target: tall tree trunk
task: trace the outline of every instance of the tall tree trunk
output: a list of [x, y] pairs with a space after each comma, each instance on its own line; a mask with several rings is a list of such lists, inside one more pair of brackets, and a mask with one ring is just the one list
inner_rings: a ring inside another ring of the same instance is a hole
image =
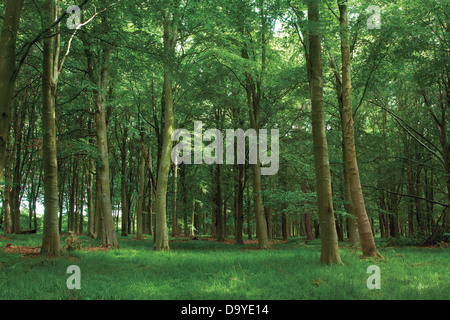
[[83, 234], [84, 224], [84, 214], [83, 216], [84, 210], [84, 194], [85, 196], [84, 190], [84, 186], [85, 182], [84, 181], [85, 174], [86, 169], [84, 169], [84, 171], [81, 177], [80, 191], [79, 198], [80, 207], [79, 208], [79, 217], [78, 230], [78, 234]]
[[93, 173], [94, 167], [93, 158], [89, 159], [89, 168], [87, 171], [87, 195], [88, 217], [88, 224], [87, 235], [91, 237], [94, 235], [94, 212], [93, 195], [92, 191], [93, 185]]
[[339, 253], [333, 206], [331, 183], [326, 132], [324, 117], [323, 86], [322, 65], [321, 37], [319, 11], [319, 2], [310, 0], [308, 3], [308, 19], [310, 23], [309, 42], [309, 46], [310, 50], [308, 63], [311, 71], [310, 84], [312, 111], [312, 124], [314, 152], [314, 158], [316, 178], [316, 187], [318, 206], [321, 243], [321, 261], [325, 264], [342, 264]]
[[11, 171], [11, 167], [12, 155], [10, 151], [11, 147], [10, 146], [10, 141], [8, 141], [7, 144], [7, 152], [6, 160], [5, 177], [4, 196], [3, 209], [4, 207], [5, 234], [11, 234], [12, 230], [11, 228], [10, 217], [11, 219], [10, 210], [10, 199]]
[[[267, 234], [267, 227], [262, 199], [261, 165], [258, 151], [257, 156], [257, 160], [255, 164], [251, 164], [252, 173], [254, 208], [256, 224], [256, 233], [258, 241], [258, 246], [263, 249], [268, 249], [270, 246]], [[250, 118], [251, 128], [255, 130], [259, 137], [260, 107], [261, 90], [260, 83], [258, 85], [259, 89], [258, 90], [257, 98], [255, 100], [255, 87], [251, 75], [247, 72], [247, 96], [250, 112]]]
[[[101, 233], [102, 246], [115, 248], [119, 246], [116, 237], [114, 226], [110, 196], [109, 169], [108, 148], [106, 122], [106, 113], [104, 95], [103, 93], [99, 92], [96, 97], [97, 111], [96, 117], [97, 135], [97, 150], [99, 153], [101, 159], [101, 163], [97, 169], [97, 189], [98, 193], [96, 198], [98, 203], [97, 207], [99, 211], [98, 213], [99, 225], [99, 236]], [[102, 71], [101, 92], [105, 90], [107, 86], [107, 79], [109, 52], [105, 49], [105, 65]]]
[[22, 102], [22, 107], [16, 106], [13, 119], [14, 137], [14, 141], [12, 153], [11, 157], [16, 161], [11, 162], [12, 166], [12, 184], [10, 192], [10, 203], [12, 223], [12, 232], [16, 234], [20, 234], [21, 227], [20, 224], [20, 201], [21, 171], [21, 150], [22, 130], [23, 126], [21, 118], [23, 118], [22, 115], [21, 108], [23, 111], [24, 105]]
[[141, 158], [139, 165], [139, 187], [138, 191], [137, 212], [137, 230], [136, 237], [139, 241], [143, 239], [143, 230], [144, 226], [143, 219], [143, 202], [144, 198], [145, 176], [145, 155], [142, 155]]
[[182, 195], [183, 213], [184, 233], [185, 237], [189, 235], [188, 219], [187, 208], [187, 193], [188, 191], [186, 185], [186, 168], [184, 164], [180, 164], [180, 180], [182, 187]]
[[[195, 232], [197, 229], [195, 227], [195, 212], [196, 196], [195, 191], [194, 189], [193, 196], [192, 206], [191, 219], [191, 236], [194, 237], [195, 237]], [[199, 227], [198, 224], [197, 226]]]
[[[271, 202], [268, 209], [267, 222], [268, 237], [269, 241], [272, 241], [273, 239], [273, 205]], [[273, 193], [274, 191], [275, 193], [275, 175], [272, 175], [270, 178], [270, 187]]]
[[[30, 230], [32, 229], [33, 213], [33, 198], [35, 186], [34, 175], [34, 170], [31, 172], [30, 183], [31, 184], [30, 189], [31, 189], [28, 194], [28, 202], [29, 218], [29, 222], [28, 229]], [[1, 222], [0, 220], [0, 224], [1, 226]]]
[[[109, 178], [109, 168], [107, 126], [106, 117], [107, 117], [106, 96], [108, 90], [110, 50], [108, 43], [102, 43], [102, 47], [98, 53], [98, 60], [95, 62], [95, 57], [90, 44], [86, 37], [82, 37], [86, 57], [88, 65], [88, 73], [91, 83], [96, 87], [92, 91], [94, 100], [97, 143], [97, 151], [99, 155], [100, 161], [96, 171], [96, 191], [95, 217], [97, 220], [95, 224], [97, 236], [101, 239], [101, 245], [104, 247], [110, 247], [114, 248], [119, 247], [116, 237], [112, 212], [110, 183]], [[108, 18], [105, 14], [102, 18], [102, 31], [106, 34], [109, 30]], [[102, 1], [102, 4], [106, 5], [106, 1]]]
[[345, 211], [350, 215], [347, 219], [347, 222], [349, 234], [349, 239], [352, 246], [356, 246], [359, 242], [359, 235], [357, 225], [357, 217], [353, 213], [350, 185], [349, 178], [349, 173], [346, 165], [347, 159], [347, 151], [345, 147], [344, 141], [345, 131], [345, 124], [343, 120], [343, 90], [341, 76], [338, 70], [333, 58], [330, 58], [330, 63], [335, 75], [336, 83], [336, 90], [341, 122], [342, 140], [343, 171], [344, 181], [344, 186], [345, 194], [344, 198], [346, 202], [344, 205]]
[[[133, 169], [133, 153], [130, 147], [130, 151], [128, 153], [129, 156], [128, 161], [129, 166], [128, 171], [128, 191], [126, 195], [127, 215], [127, 230], [128, 234], [133, 233], [134, 233], [134, 229], [133, 231], [134, 225], [134, 220], [131, 208], [132, 208], [132, 196], [134, 184], [133, 181], [134, 174]], [[132, 225], [133, 223], [133, 227], [132, 229]]]
[[76, 174], [75, 182], [74, 186], [75, 192], [75, 209], [73, 219], [74, 219], [73, 224], [73, 230], [75, 234], [78, 234], [79, 222], [80, 206], [80, 202], [79, 198], [80, 194], [80, 184], [78, 174]]
[[161, 155], [158, 171], [155, 209], [156, 213], [156, 237], [154, 246], [156, 250], [169, 250], [169, 246], [167, 226], [166, 203], [168, 180], [171, 162], [171, 155], [173, 143], [171, 138], [173, 133], [174, 119], [174, 107], [172, 83], [172, 77], [173, 69], [171, 61], [175, 54], [175, 49], [177, 41], [177, 32], [173, 25], [174, 21], [170, 22], [170, 16], [166, 10], [164, 17], [163, 27], [164, 31], [164, 51], [168, 60], [170, 61], [166, 61], [164, 68], [164, 120], [163, 135]]
[[[262, 44], [261, 48], [262, 52], [261, 57], [261, 74], [255, 82], [252, 75], [249, 71], [245, 71], [247, 100], [251, 129], [255, 130], [259, 142], [260, 117], [260, 113], [263, 96], [263, 82], [266, 65], [266, 54], [265, 50], [266, 46], [266, 19], [264, 7], [264, 1], [261, 1], [260, 12], [261, 23], [262, 25], [261, 40]], [[263, 205], [262, 196], [261, 167], [259, 152], [259, 144], [256, 159], [256, 163], [250, 165], [252, 169], [253, 195], [256, 226], [256, 233], [258, 241], [258, 246], [263, 249], [269, 249], [270, 245], [267, 232], [267, 224]], [[249, 59], [247, 44], [245, 42], [242, 51], [242, 57], [245, 59]]]
[[[249, 187], [247, 184], [246, 193], [247, 205], [246, 210], [246, 214], [247, 230], [247, 234], [248, 240], [252, 240], [252, 236], [251, 219], [251, 200], [249, 192]], [[245, 169], [245, 179], [247, 182], [247, 169]]]
[[105, 96], [108, 85], [109, 57], [110, 53], [108, 48], [104, 48], [103, 53], [103, 62], [104, 62], [99, 81], [99, 91], [95, 93], [96, 116], [97, 140], [97, 150], [101, 158], [101, 162], [97, 169], [98, 192], [97, 197], [99, 213], [99, 219], [101, 222], [99, 225], [99, 233], [101, 233], [102, 247], [118, 247], [117, 239], [115, 234], [110, 195], [109, 173], [108, 144], [106, 122], [106, 115]]
[[245, 185], [244, 176], [244, 169], [245, 171], [244, 165], [235, 164], [235, 170], [235, 212], [236, 218], [235, 216], [236, 221], [235, 226], [235, 238], [236, 244], [243, 244], [243, 234], [244, 212], [244, 183]]
[[360, 180], [356, 156], [354, 132], [354, 127], [351, 94], [352, 96], [350, 46], [349, 29], [347, 1], [338, 0], [338, 4], [340, 13], [341, 35], [342, 74], [342, 122], [344, 134], [343, 139], [346, 158], [345, 163], [349, 180], [352, 202], [352, 208], [353, 212], [358, 218], [358, 226], [361, 242], [362, 252], [364, 257], [379, 257], [380, 255], [376, 248], [371, 226], [365, 207]]
[[127, 148], [128, 130], [129, 129], [125, 128], [122, 139], [121, 154], [121, 209], [122, 213], [121, 236], [128, 236], [128, 207], [127, 190], [128, 186], [127, 185], [126, 164]]
[[17, 77], [16, 62], [16, 42], [21, 12], [23, 4], [23, 0], [7, 0], [6, 7], [0, 39], [0, 125], [0, 183], [3, 183], [3, 177], [6, 161], [7, 144], [11, 123], [12, 116], [11, 103], [14, 91], [14, 85]]
[[[308, 212], [307, 211], [303, 214], [304, 220], [305, 229], [306, 237], [306, 241], [310, 241], [314, 239], [312, 232], [311, 224], [310, 220], [310, 216]], [[302, 183], [301, 188], [303, 193], [306, 193], [307, 191], [306, 184], [304, 183]]]
[[222, 212], [224, 203], [223, 205], [222, 188], [221, 184], [222, 170], [222, 165], [218, 164], [217, 164], [216, 168], [215, 177], [215, 190], [216, 188], [215, 197], [215, 209], [216, 225], [217, 237], [217, 241], [223, 241], [224, 239], [224, 233], [223, 216]]
[[178, 165], [174, 163], [173, 168], [173, 189], [172, 210], [172, 236], [176, 236], [178, 233], [178, 227], [177, 206], [177, 179]]
[[420, 234], [420, 235], [424, 235], [426, 232], [426, 224], [425, 215], [423, 211], [422, 201], [423, 200], [419, 199], [420, 195], [421, 172], [421, 168], [419, 165], [416, 170], [415, 179], [416, 177], [415, 184], [412, 190], [414, 190], [413, 195], [415, 195], [414, 201], [416, 209], [416, 215], [418, 230]]
[[[42, 121], [43, 143], [44, 194], [44, 216], [43, 239], [41, 250], [41, 254], [46, 255], [60, 255], [61, 249], [58, 222], [58, 174], [57, 161], [56, 138], [55, 111], [56, 76], [55, 71], [56, 61], [58, 61], [57, 48], [56, 39], [54, 35], [44, 38], [44, 45], [43, 76], [43, 108]], [[51, 25], [56, 19], [56, 0], [46, 0], [48, 10], [46, 23]], [[56, 30], [50, 30], [48, 34], [53, 34]]]
[[153, 236], [153, 194], [154, 190], [153, 177], [152, 179], [153, 173], [153, 168], [151, 150], [151, 145], [149, 142], [148, 153], [148, 166], [150, 178], [149, 181], [149, 189], [148, 210], [148, 233]]
[[70, 197], [69, 201], [68, 222], [68, 231], [73, 233], [74, 229], [74, 225], [75, 205], [76, 193], [76, 189], [77, 169], [78, 171], [77, 164], [77, 160], [72, 155], [72, 169], [71, 173], [72, 175], [72, 179], [70, 185]]
[[282, 235], [282, 239], [286, 241], [288, 240], [288, 232], [289, 234], [288, 228], [289, 226], [287, 216], [285, 212], [282, 212], [281, 215], [282, 215], [281, 218], [282, 218], [281, 223]]
[[[243, 244], [243, 235], [244, 213], [244, 191], [246, 180], [244, 173], [245, 169], [245, 164], [237, 164], [237, 144], [234, 144], [234, 162], [235, 164], [233, 168], [234, 176], [234, 210], [233, 208], [235, 222], [234, 227], [234, 235], [236, 244]], [[232, 120], [234, 124], [234, 129], [241, 128], [244, 126], [244, 121], [241, 112], [240, 108], [236, 107], [237, 108], [232, 108]]]

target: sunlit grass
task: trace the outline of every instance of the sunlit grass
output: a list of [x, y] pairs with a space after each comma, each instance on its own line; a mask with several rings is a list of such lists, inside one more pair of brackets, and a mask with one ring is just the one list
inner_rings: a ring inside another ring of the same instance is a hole
[[[151, 239], [136, 241], [129, 238], [120, 238], [121, 249], [105, 251], [73, 251], [60, 258], [47, 259], [41, 257], [7, 253], [0, 249], [0, 299], [127, 299], [131, 300], [150, 299], [165, 299], [169, 300], [198, 299], [253, 299], [257, 300], [272, 299], [288, 300], [293, 299], [448, 299], [450, 290], [449, 283], [449, 248], [380, 248], [383, 260], [361, 260], [358, 252], [344, 247], [340, 252], [344, 266], [324, 266], [320, 264], [320, 243], [308, 245], [297, 239], [286, 244], [280, 243], [274, 244], [271, 250], [254, 250], [256, 245], [239, 246], [211, 241], [176, 241], [171, 243], [171, 250], [167, 252], [153, 252]], [[0, 248], [4, 248], [8, 242], [15, 246], [40, 246], [41, 235], [12, 236], [0, 241]], [[66, 286], [66, 280], [70, 275], [66, 273], [67, 267], [74, 264], [81, 268], [81, 290], [69, 290]], [[381, 268], [381, 290], [369, 290], [366, 285], [367, 278], [371, 275], [366, 273], [367, 267], [374, 264]], [[99, 246], [97, 241], [81, 236], [82, 248]]]

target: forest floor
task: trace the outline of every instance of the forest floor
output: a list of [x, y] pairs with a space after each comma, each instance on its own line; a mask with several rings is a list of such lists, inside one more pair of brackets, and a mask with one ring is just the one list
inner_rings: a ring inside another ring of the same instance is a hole
[[[0, 300], [93, 300], [97, 299], [112, 300], [287, 300], [295, 299], [320, 300], [342, 299], [351, 300], [411, 300], [415, 299], [432, 300], [450, 299], [450, 247], [397, 247], [379, 246], [383, 259], [360, 259], [360, 251], [349, 247], [347, 243], [341, 243], [340, 255], [345, 265], [323, 266], [320, 262], [320, 241], [313, 241], [306, 244], [302, 239], [278, 240], [273, 242], [271, 250], [258, 250], [256, 241], [248, 241], [243, 245], [235, 245], [231, 239], [223, 242], [211, 241], [207, 238], [192, 240], [185, 238], [171, 238], [170, 251], [158, 252], [152, 250], [153, 240], [147, 236], [140, 242], [131, 237], [118, 237], [121, 248], [117, 250], [99, 249], [99, 241], [84, 236], [80, 236], [81, 250], [71, 251], [58, 258], [46, 258], [39, 255], [42, 234], [0, 236]], [[66, 272], [69, 265], [79, 265], [81, 274], [81, 290], [68, 290], [66, 282], [71, 275]], [[366, 271], [371, 264], [380, 267], [381, 289], [368, 289], [367, 282], [371, 274]], [[65, 248], [65, 235], [60, 239]]]

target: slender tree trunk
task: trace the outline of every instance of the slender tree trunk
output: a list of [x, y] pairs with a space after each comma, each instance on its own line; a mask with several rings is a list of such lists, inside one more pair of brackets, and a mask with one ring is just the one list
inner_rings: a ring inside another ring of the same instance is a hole
[[143, 202], [144, 198], [145, 176], [145, 159], [143, 154], [141, 158], [139, 165], [139, 187], [138, 191], [137, 212], [137, 232], [136, 237], [139, 241], [143, 239], [143, 229], [144, 225], [143, 220]]
[[380, 255], [376, 248], [371, 226], [365, 207], [360, 180], [355, 148], [354, 129], [352, 105], [351, 65], [350, 48], [349, 30], [347, 1], [338, 0], [338, 4], [340, 13], [341, 33], [342, 76], [342, 121], [344, 133], [343, 139], [346, 158], [346, 164], [351, 193], [352, 205], [353, 212], [358, 218], [358, 228], [360, 236], [363, 255], [365, 257], [379, 257]]
[[[55, 36], [49, 36], [44, 39], [43, 81], [43, 108], [42, 121], [43, 143], [44, 194], [44, 216], [43, 239], [41, 250], [41, 254], [46, 255], [60, 255], [61, 249], [58, 222], [58, 174], [57, 161], [56, 138], [55, 111], [55, 101], [56, 85], [55, 64], [58, 60]], [[56, 19], [56, 4], [55, 0], [46, 0], [48, 9], [46, 23], [51, 25]], [[49, 33], [53, 33], [56, 30], [50, 30]]]
[[[260, 116], [261, 103], [263, 98], [263, 82], [266, 65], [266, 54], [265, 50], [266, 44], [266, 19], [263, 0], [261, 1], [260, 14], [262, 27], [261, 38], [262, 43], [261, 68], [261, 75], [255, 83], [252, 75], [249, 71], [245, 71], [247, 100], [250, 122], [250, 127], [255, 130], [258, 139], [259, 137], [259, 131], [261, 123]], [[258, 241], [258, 246], [263, 249], [269, 249], [270, 245], [267, 232], [267, 224], [265, 216], [262, 198], [261, 165], [259, 155], [259, 147], [258, 145], [257, 159], [256, 163], [250, 165], [252, 169], [253, 195], [256, 226], [256, 234]], [[244, 44], [242, 51], [242, 57], [245, 59], [249, 59], [247, 44]]]
[[188, 191], [186, 185], [186, 168], [184, 164], [180, 164], [180, 180], [182, 187], [182, 195], [183, 213], [184, 233], [185, 237], [189, 235], [188, 221], [187, 206], [187, 193]]
[[68, 231], [73, 232], [74, 232], [75, 224], [74, 225], [75, 218], [75, 214], [76, 194], [76, 190], [77, 170], [78, 172], [77, 164], [77, 160], [72, 155], [72, 179], [70, 185], [70, 198], [69, 202], [68, 223]]
[[115, 234], [110, 197], [109, 170], [108, 145], [106, 121], [105, 94], [108, 83], [109, 51], [106, 47], [103, 52], [104, 56], [104, 65], [101, 73], [100, 90], [96, 95], [96, 107], [97, 111], [96, 116], [97, 138], [97, 150], [101, 159], [101, 163], [97, 169], [97, 173], [98, 193], [97, 197], [99, 213], [99, 220], [102, 222], [99, 225], [99, 233], [101, 233], [102, 245], [104, 247], [118, 247], [117, 239]]
[[426, 226], [425, 215], [423, 211], [422, 200], [417, 197], [420, 197], [421, 169], [419, 165], [416, 170], [415, 178], [415, 184], [413, 187], [413, 195], [415, 195], [414, 201], [416, 209], [416, 215], [418, 230], [421, 235], [424, 235], [426, 232]]
[[215, 210], [217, 237], [217, 241], [223, 241], [224, 239], [224, 233], [223, 216], [222, 212], [223, 208], [222, 187], [221, 185], [222, 169], [222, 165], [218, 164], [216, 167], [215, 178], [216, 187], [215, 200]]
[[319, 9], [319, 2], [310, 0], [308, 3], [308, 19], [310, 23], [309, 44], [310, 51], [308, 63], [311, 71], [310, 84], [312, 111], [312, 124], [314, 151], [314, 158], [316, 178], [316, 190], [317, 194], [321, 242], [321, 261], [325, 264], [342, 264], [339, 253], [333, 205], [327, 141], [324, 117], [323, 92], [322, 60]]
[[[252, 236], [251, 219], [251, 200], [249, 192], [249, 186], [247, 186], [246, 191], [247, 206], [246, 211], [247, 232], [247, 234], [248, 240], [252, 240]], [[247, 180], [247, 171], [245, 168], [245, 180]]]
[[12, 124], [14, 135], [14, 143], [12, 144], [11, 161], [10, 163], [11, 165], [10, 173], [12, 178], [12, 182], [10, 188], [10, 209], [12, 224], [12, 233], [20, 234], [20, 206], [19, 201], [20, 175], [20, 164], [21, 154], [20, 150], [21, 148], [20, 143], [22, 130], [18, 128], [22, 126], [19, 123], [19, 112], [20, 107], [18, 105], [12, 109], [14, 109], [13, 116]]
[[80, 196], [80, 184], [78, 174], [76, 174], [75, 182], [74, 186], [75, 190], [75, 204], [74, 221], [74, 233], [77, 234], [79, 233], [79, 228], [80, 202], [79, 198]]
[[[34, 169], [31, 174], [30, 181], [30, 185], [31, 183], [30, 189], [31, 189], [28, 194], [28, 202], [29, 218], [29, 222], [28, 229], [32, 230], [33, 212], [33, 198], [35, 186], [34, 175]], [[1, 222], [0, 220], [0, 224], [1, 226]]]
[[[271, 202], [268, 209], [267, 224], [268, 236], [268, 240], [271, 241], [273, 240], [273, 205]], [[272, 175], [270, 178], [270, 187], [273, 193], [274, 191], [275, 193], [275, 175]]]
[[[312, 232], [311, 224], [310, 220], [310, 216], [308, 212], [303, 213], [304, 221], [306, 237], [306, 241], [310, 241], [314, 239]], [[301, 188], [303, 193], [306, 193], [307, 191], [306, 184], [304, 183], [302, 183]]]
[[94, 212], [93, 195], [92, 191], [93, 185], [93, 173], [94, 167], [93, 158], [89, 159], [89, 168], [87, 172], [87, 195], [88, 217], [88, 224], [87, 235], [91, 237], [94, 235]]
[[172, 236], [176, 236], [178, 233], [178, 227], [177, 206], [177, 179], [178, 165], [174, 163], [173, 168], [173, 189], [172, 210]]
[[222, 213], [223, 219], [223, 235], [224, 239], [228, 236], [227, 221], [227, 199], [224, 199], [223, 204], [223, 215]]
[[84, 181], [85, 174], [85, 170], [87, 169], [84, 169], [84, 171], [81, 177], [80, 191], [79, 198], [80, 205], [79, 208], [79, 217], [78, 230], [78, 234], [83, 234], [84, 224], [84, 214], [83, 216], [84, 210], [84, 195], [85, 197], [84, 189], [85, 179]]
[[[172, 61], [167, 61], [164, 70], [164, 120], [163, 135], [161, 155], [158, 172], [155, 209], [156, 213], [156, 231], [155, 250], [170, 250], [169, 246], [167, 226], [166, 203], [168, 180], [171, 162], [171, 155], [173, 143], [171, 138], [173, 133], [174, 117], [174, 108], [172, 84], [172, 76], [173, 70], [172, 65]], [[163, 22], [164, 34], [164, 49], [167, 59], [173, 58], [175, 54], [175, 49], [177, 41], [177, 32], [171, 23], [169, 15], [166, 9]]]
[[121, 209], [122, 213], [121, 236], [128, 236], [128, 207], [127, 190], [128, 186], [127, 185], [126, 164], [127, 148], [128, 130], [125, 128], [122, 139], [121, 156]]
[[288, 239], [288, 226], [289, 228], [287, 216], [285, 212], [282, 212], [281, 215], [281, 220], [282, 238], [285, 241], [289, 240]]
[[235, 209], [236, 218], [235, 238], [236, 244], [243, 244], [243, 234], [244, 212], [244, 169], [245, 171], [244, 165], [235, 164]]
[[[88, 74], [91, 82], [96, 88], [92, 90], [94, 100], [97, 143], [97, 150], [99, 155], [100, 161], [96, 171], [96, 188], [95, 219], [98, 219], [94, 223], [97, 235], [102, 241], [101, 245], [105, 247], [119, 248], [116, 237], [112, 212], [110, 183], [109, 178], [109, 168], [107, 126], [106, 119], [107, 115], [106, 100], [106, 95], [108, 90], [110, 50], [108, 43], [102, 43], [102, 47], [98, 53], [98, 58], [96, 62], [96, 56], [93, 52], [90, 44], [86, 37], [81, 37], [85, 47], [85, 52], [88, 64]], [[102, 32], [107, 33], [109, 29], [107, 14], [102, 17]], [[107, 2], [102, 1], [104, 5]]]
[[11, 148], [10, 146], [10, 142], [8, 140], [7, 145], [7, 151], [8, 149], [6, 160], [5, 176], [4, 197], [3, 207], [4, 209], [5, 230], [5, 234], [11, 234], [10, 213], [10, 196], [11, 174], [11, 168], [12, 154], [9, 152]]
[[215, 176], [214, 172], [214, 168], [211, 164], [210, 168], [211, 184], [211, 204], [212, 202], [211, 211], [211, 235], [213, 238], [217, 238], [217, 217], [216, 210], [217, 212], [216, 205], [216, 187], [214, 181]]
[[195, 227], [195, 210], [196, 196], [195, 191], [194, 189], [193, 196], [191, 218], [191, 236], [194, 237], [195, 237], [195, 230], [198, 230]]
[[148, 210], [148, 231], [150, 235], [153, 235], [153, 196], [154, 188], [152, 176], [153, 176], [153, 168], [151, 150], [151, 144], [149, 144], [148, 153], [149, 173], [150, 177], [149, 182], [149, 189]]
[[128, 161], [129, 166], [128, 171], [128, 191], [126, 195], [127, 215], [127, 230], [128, 234], [133, 234], [134, 232], [134, 220], [132, 210], [131, 211], [132, 205], [132, 196], [134, 183], [133, 180], [134, 175], [133, 168], [133, 153], [130, 148], [129, 152], [128, 153], [129, 156]]

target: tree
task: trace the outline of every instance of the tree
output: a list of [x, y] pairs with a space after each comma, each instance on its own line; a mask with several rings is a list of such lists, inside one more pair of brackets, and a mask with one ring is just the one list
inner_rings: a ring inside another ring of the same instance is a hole
[[[59, 255], [61, 250], [58, 223], [58, 178], [56, 142], [55, 101], [57, 75], [58, 47], [60, 43], [57, 43], [54, 29], [50, 29], [48, 35], [44, 41], [43, 82], [43, 108], [42, 121], [43, 143], [44, 194], [44, 205], [45, 209], [44, 216], [43, 240], [41, 250], [41, 254], [50, 255]], [[56, 0], [47, 0], [47, 4], [48, 12], [45, 20], [47, 24], [52, 24], [57, 18]]]
[[[95, 207], [95, 213], [98, 218], [97, 224], [98, 228], [98, 236], [101, 238], [102, 246], [115, 248], [119, 246], [116, 237], [114, 223], [112, 213], [109, 169], [107, 125], [106, 120], [107, 106], [106, 108], [107, 93], [109, 89], [109, 76], [110, 50], [110, 45], [104, 41], [102, 41], [100, 49], [95, 53], [89, 40], [84, 35], [82, 39], [87, 60], [89, 79], [93, 86], [92, 90], [94, 106], [96, 128], [97, 146], [97, 151], [101, 160], [97, 168], [97, 181], [96, 185], [97, 189]], [[103, 14], [100, 29], [103, 35], [108, 34], [110, 27], [107, 16]], [[101, 3], [106, 7], [106, 0]]]
[[11, 107], [11, 101], [13, 97], [15, 83], [18, 72], [16, 68], [16, 44], [18, 28], [23, 4], [23, 0], [7, 0], [6, 7], [0, 39], [0, 126], [0, 181], [3, 182], [3, 177], [5, 165], [7, 148], [8, 137], [11, 123], [12, 112]]
[[348, 179], [348, 184], [350, 188], [353, 214], [358, 217], [358, 228], [361, 241], [362, 251], [364, 257], [378, 257], [380, 256], [376, 248], [369, 219], [366, 210], [360, 181], [359, 172], [356, 156], [354, 136], [352, 101], [351, 66], [349, 29], [347, 1], [338, 0], [339, 11], [340, 13], [341, 35], [342, 76], [342, 112], [341, 112], [343, 132], [343, 141], [346, 179]]
[[168, 183], [168, 177], [171, 165], [172, 139], [174, 120], [174, 104], [173, 97], [172, 78], [174, 70], [173, 59], [175, 55], [175, 50], [177, 42], [177, 33], [176, 20], [167, 8], [163, 14], [164, 18], [163, 23], [164, 54], [165, 58], [164, 69], [164, 124], [163, 131], [162, 148], [157, 179], [155, 207], [156, 215], [156, 237], [154, 246], [156, 250], [169, 250], [167, 223], [166, 206], [166, 199]]
[[337, 235], [335, 225], [330, 173], [326, 129], [324, 119], [323, 92], [322, 58], [319, 3], [318, 1], [309, 0], [308, 3], [309, 39], [309, 58], [310, 82], [312, 117], [312, 124], [314, 148], [314, 158], [316, 177], [316, 188], [318, 205], [321, 241], [321, 261], [325, 264], [342, 264], [339, 253]]

